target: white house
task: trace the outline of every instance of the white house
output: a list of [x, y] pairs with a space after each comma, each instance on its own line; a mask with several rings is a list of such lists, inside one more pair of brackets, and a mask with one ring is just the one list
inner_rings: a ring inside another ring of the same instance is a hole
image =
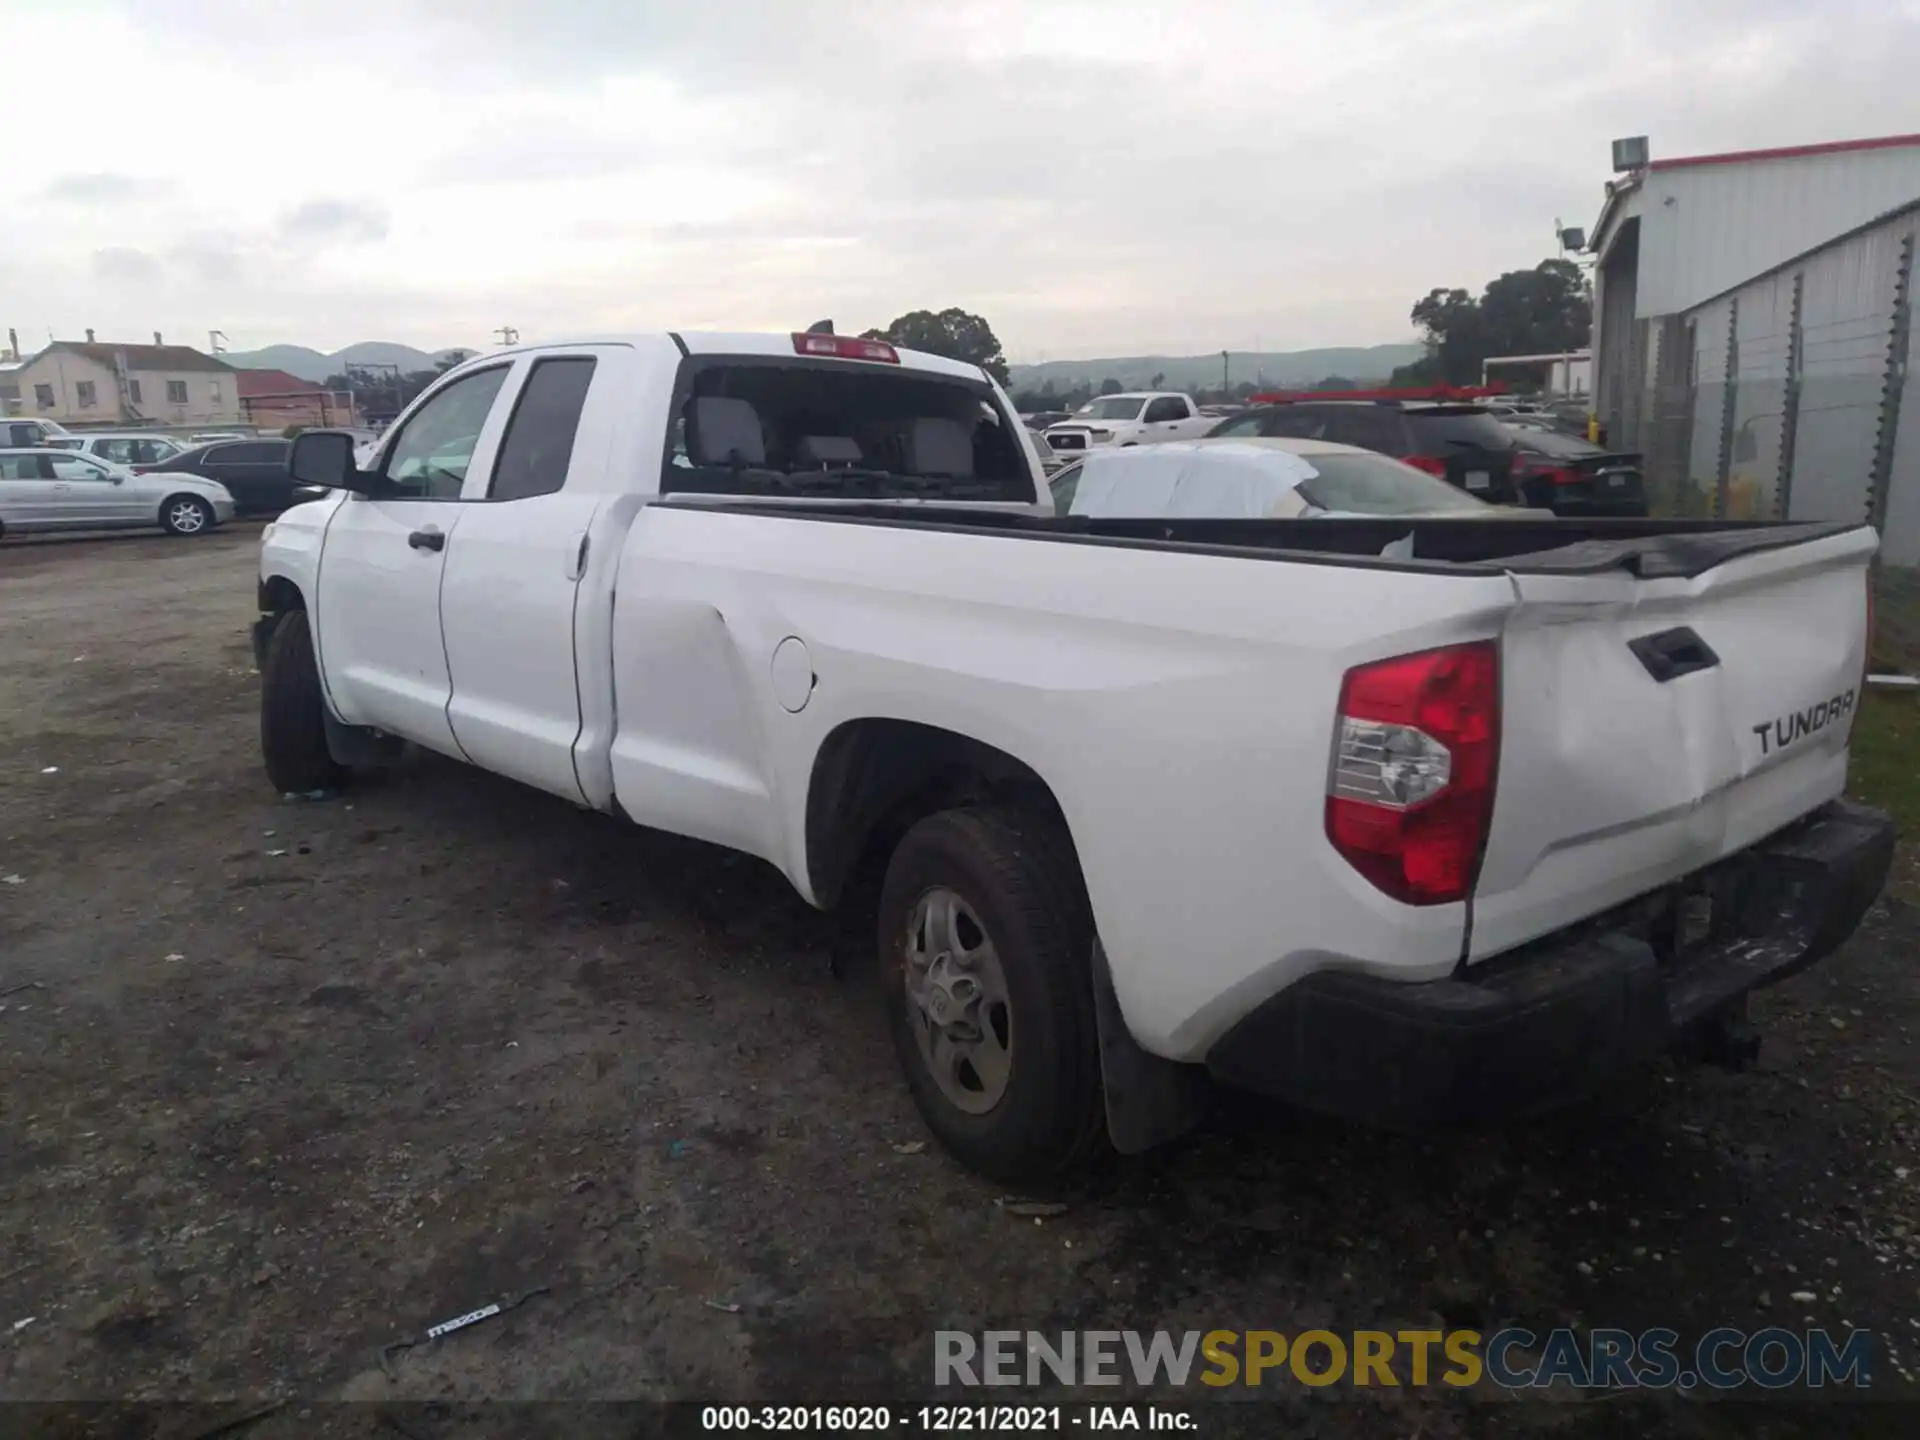
[[153, 345], [97, 343], [89, 330], [87, 341], [55, 341], [36, 354], [10, 364], [0, 378], [0, 410], [7, 414], [54, 420], [70, 427], [139, 425], [160, 426], [233, 426], [243, 419], [236, 371], [222, 361], [187, 346], [162, 344], [157, 334]]

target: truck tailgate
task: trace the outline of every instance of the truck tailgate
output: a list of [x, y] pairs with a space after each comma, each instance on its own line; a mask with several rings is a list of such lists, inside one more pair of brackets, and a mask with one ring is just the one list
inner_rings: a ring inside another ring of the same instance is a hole
[[1644, 579], [1622, 570], [1583, 574], [1513, 573], [1517, 603], [1503, 631], [1501, 754], [1492, 826], [1474, 899], [1469, 959], [1487, 958], [1672, 882], [1752, 844], [1844, 791], [1849, 735], [1866, 665], [1867, 566], [1876, 542], [1870, 530], [1857, 530], [1736, 557], [1694, 576]]

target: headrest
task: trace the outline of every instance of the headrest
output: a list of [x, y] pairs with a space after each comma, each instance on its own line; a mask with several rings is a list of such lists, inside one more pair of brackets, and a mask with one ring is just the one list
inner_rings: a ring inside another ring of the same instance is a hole
[[934, 476], [971, 476], [975, 470], [971, 426], [952, 419], [936, 417], [921, 417], [912, 421], [907, 437], [907, 466], [911, 473]]
[[689, 448], [696, 463], [711, 465], [761, 465], [765, 463], [765, 448], [759, 417], [749, 401], [728, 397], [698, 397], [693, 402], [689, 441]]
[[797, 458], [803, 463], [811, 465], [857, 465], [863, 458], [859, 444], [850, 436], [804, 436], [797, 446]]

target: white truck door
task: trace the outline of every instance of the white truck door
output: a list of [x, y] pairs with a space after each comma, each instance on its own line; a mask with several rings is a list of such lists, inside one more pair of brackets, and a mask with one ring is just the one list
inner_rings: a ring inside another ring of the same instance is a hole
[[441, 589], [447, 553], [463, 517], [462, 489], [470, 468], [489, 469], [503, 421], [496, 400], [509, 375], [510, 361], [463, 374], [435, 391], [405, 418], [385, 451], [381, 489], [373, 496], [352, 496], [335, 510], [324, 542], [317, 585], [318, 650], [328, 690], [342, 721], [373, 726], [449, 755], [461, 756], [447, 713], [451, 690], [441, 627]]
[[449, 548], [442, 598], [442, 628], [453, 689], [449, 717], [459, 746], [474, 763], [584, 805], [588, 801], [575, 771], [574, 749], [582, 724], [576, 661], [575, 612], [578, 586], [589, 560], [588, 542], [594, 514], [606, 498], [605, 478], [619, 409], [618, 356], [585, 347], [541, 353], [522, 363], [501, 403], [508, 416], [492, 465], [470, 472], [459, 542]]
[[1181, 438], [1186, 427], [1182, 424], [1190, 414], [1185, 400], [1179, 397], [1161, 396], [1149, 401], [1142, 417], [1143, 432], [1140, 438], [1143, 444]]

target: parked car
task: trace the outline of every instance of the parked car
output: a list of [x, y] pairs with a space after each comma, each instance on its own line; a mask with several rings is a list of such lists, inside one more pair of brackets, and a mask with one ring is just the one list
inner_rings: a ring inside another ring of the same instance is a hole
[[1030, 430], [1043, 431], [1049, 427], [1067, 420], [1071, 418], [1072, 412], [1064, 410], [1046, 410], [1021, 416], [1022, 421]]
[[1610, 452], [1595, 444], [1551, 430], [1507, 425], [1518, 451], [1516, 474], [1526, 505], [1564, 515], [1640, 517], [1649, 513], [1639, 454]]
[[223, 441], [237, 441], [255, 439], [254, 435], [239, 431], [207, 431], [192, 433], [188, 438], [189, 445], [194, 447]]
[[1365, 516], [1491, 518], [1527, 513], [1489, 505], [1430, 474], [1373, 452], [1328, 441], [1254, 438], [1224, 438], [1096, 452], [1063, 468], [1049, 482], [1056, 514], [1110, 518], [1277, 519]]
[[284, 439], [259, 439], [207, 444], [184, 452], [160, 464], [135, 467], [141, 471], [164, 470], [170, 473], [196, 474], [220, 483], [233, 494], [241, 514], [272, 513], [283, 509], [296, 500], [296, 486], [287, 467], [291, 442]]
[[372, 474], [354, 468], [350, 436], [308, 432], [293, 442], [292, 473], [329, 493], [265, 528], [256, 627], [265, 779], [277, 793], [336, 786], [414, 743], [629, 821], [762, 856], [812, 905], [832, 907], [878, 869], [878, 977], [907, 1086], [932, 1132], [960, 1159], [1013, 1185], [1072, 1169], [1102, 1142], [1137, 1152], [1196, 1121], [1209, 1076], [1301, 1106], [1406, 1129], [1545, 1108], [1615, 1088], [1634, 1066], [1680, 1044], [1732, 1055], [1746, 994], [1815, 962], [1850, 935], [1881, 889], [1894, 853], [1891, 820], [1841, 798], [1868, 645], [1870, 526], [1556, 519], [1057, 519], [1003, 390], [978, 367], [850, 336], [677, 333], [521, 349], [452, 367], [402, 413]]
[[15, 448], [33, 448], [47, 446], [69, 434], [65, 427], [54, 421], [41, 419], [0, 418], [0, 447]]
[[204, 534], [231, 519], [236, 511], [233, 498], [221, 484], [195, 475], [138, 472], [88, 455], [57, 449], [0, 449], [0, 535], [64, 529], [95, 529], [157, 526], [177, 536]]
[[1117, 447], [1199, 438], [1215, 423], [1212, 418], [1201, 413], [1189, 395], [1158, 392], [1139, 392], [1098, 396], [1065, 421], [1048, 427], [1045, 433], [1054, 450], [1069, 454], [1104, 445]]
[[117, 465], [158, 467], [185, 453], [189, 447], [170, 436], [147, 432], [88, 432], [55, 437], [46, 444], [91, 455]]
[[1293, 400], [1257, 406], [1220, 423], [1207, 433], [1212, 436], [1324, 439], [1375, 451], [1436, 475], [1481, 499], [1497, 504], [1514, 504], [1521, 499], [1512, 473], [1516, 456], [1513, 436], [1479, 403], [1398, 399], [1383, 395], [1377, 399]]
[[1045, 474], [1051, 476], [1069, 462], [1054, 450], [1044, 434], [1038, 431], [1029, 431]]

